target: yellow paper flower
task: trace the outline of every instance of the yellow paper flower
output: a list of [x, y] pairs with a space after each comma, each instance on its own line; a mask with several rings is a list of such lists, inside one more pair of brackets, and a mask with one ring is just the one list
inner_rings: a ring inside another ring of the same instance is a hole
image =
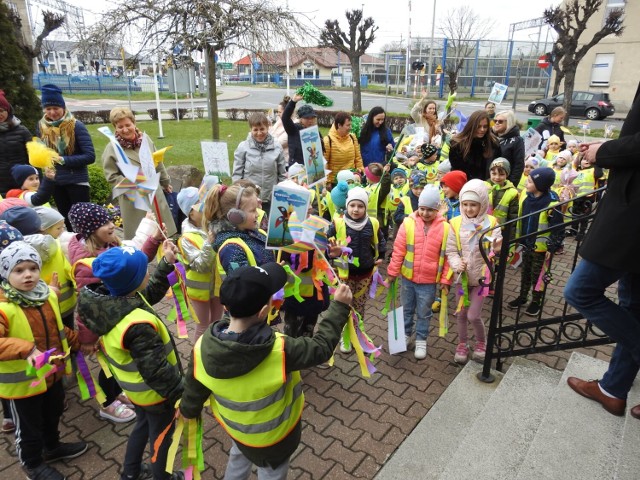
[[154, 165], [156, 168], [160, 162], [163, 162], [166, 151], [172, 148], [172, 146], [168, 146], [156, 151], [152, 154]]
[[34, 139], [26, 144], [30, 164], [37, 168], [54, 168], [54, 158], [58, 158], [58, 153], [53, 150], [42, 143], [38, 139]]

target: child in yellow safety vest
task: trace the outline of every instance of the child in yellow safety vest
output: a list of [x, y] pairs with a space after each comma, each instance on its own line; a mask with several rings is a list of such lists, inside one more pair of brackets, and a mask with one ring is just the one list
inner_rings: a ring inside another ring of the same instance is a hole
[[372, 218], [376, 218], [380, 224], [383, 234], [386, 238], [388, 234], [388, 230], [386, 214], [387, 198], [391, 188], [390, 165], [384, 165], [374, 162], [365, 167], [365, 175], [367, 179], [367, 185], [365, 188], [369, 195], [369, 202], [367, 206], [367, 214]]
[[197, 319], [194, 337], [194, 343], [211, 324], [222, 316], [222, 308], [218, 297], [214, 295], [213, 275], [215, 260], [215, 254], [211, 245], [211, 239], [202, 228], [203, 217], [202, 210], [204, 205], [200, 202], [198, 189], [194, 187], [188, 187], [182, 189], [178, 194], [177, 201], [180, 208], [186, 217], [182, 224], [182, 235], [178, 240], [177, 244], [186, 272], [186, 287], [188, 299]]
[[[583, 197], [581, 198], [576, 198], [572, 203], [571, 211], [576, 218], [586, 214], [592, 209], [592, 205], [596, 200], [596, 195], [591, 193], [597, 188], [597, 180], [603, 177], [603, 169], [595, 165], [591, 165], [585, 157], [580, 156], [574, 160], [574, 163], [577, 175], [573, 181], [573, 185], [576, 191], [576, 197]], [[584, 220], [571, 225], [571, 230], [572, 234], [585, 233], [587, 224]]]
[[[135, 406], [136, 414], [136, 426], [129, 432], [126, 450], [122, 464], [121, 480], [147, 478], [167, 480], [183, 480], [185, 475], [181, 472], [170, 474], [165, 471], [171, 436], [171, 425], [175, 415], [175, 405], [182, 395], [183, 387], [182, 369], [178, 352], [173, 337], [164, 323], [154, 311], [152, 305], [162, 300], [169, 287], [168, 275], [173, 271], [177, 256], [177, 247], [167, 239], [163, 244], [163, 255], [151, 278], [148, 272], [148, 258], [144, 253], [131, 246], [111, 248], [100, 254], [93, 262], [93, 273], [102, 281], [83, 288], [78, 297], [78, 313], [83, 322], [100, 340], [100, 345], [112, 374]], [[141, 463], [148, 443], [155, 460], [150, 465]], [[155, 442], [166, 428], [169, 432], [163, 441]]]
[[502, 243], [501, 228], [495, 228], [498, 224], [496, 218], [488, 214], [489, 198], [486, 183], [479, 179], [472, 179], [464, 185], [460, 192], [461, 214], [450, 221], [451, 231], [447, 241], [446, 252], [450, 267], [454, 272], [454, 283], [457, 287], [456, 295], [457, 301], [456, 315], [458, 330], [458, 344], [455, 351], [454, 362], [462, 364], [466, 363], [469, 357], [468, 328], [470, 322], [474, 331], [475, 343], [473, 350], [473, 360], [483, 363], [486, 351], [486, 337], [485, 328], [482, 318], [482, 307], [489, 290], [490, 274], [481, 254], [479, 245], [480, 233], [487, 229], [491, 229], [485, 238], [488, 242], [483, 242], [483, 248], [498, 254]]
[[0, 380], [0, 397], [10, 401], [15, 429], [17, 452], [24, 472], [28, 478], [64, 478], [60, 472], [45, 462], [78, 457], [88, 449], [86, 442], [61, 443], [58, 427], [64, 408], [64, 389], [61, 376], [71, 374], [70, 352], [79, 350], [79, 343], [75, 332], [62, 324], [56, 295], [40, 277], [41, 260], [36, 250], [24, 241], [14, 241], [0, 252]]
[[440, 181], [440, 186], [442, 193], [443, 200], [441, 204], [440, 212], [447, 221], [450, 221], [451, 219], [460, 215], [460, 209], [459, 192], [467, 181], [467, 176], [465, 172], [456, 170], [445, 174]]
[[[350, 288], [354, 295], [353, 304], [354, 308], [364, 321], [365, 308], [375, 267], [383, 262], [386, 249], [386, 240], [382, 234], [378, 220], [367, 213], [368, 195], [367, 191], [361, 187], [355, 187], [349, 191], [346, 203], [346, 211], [344, 217], [334, 219], [328, 230], [327, 235], [330, 240], [329, 256], [335, 259], [338, 275]], [[341, 352], [347, 353], [351, 351], [351, 345], [343, 339], [341, 343]], [[345, 248], [350, 249], [350, 254]]]
[[401, 198], [401, 200], [393, 216], [394, 221], [397, 226], [401, 225], [405, 217], [409, 215], [418, 208], [418, 200], [420, 195], [426, 184], [426, 176], [423, 171], [415, 170], [409, 174], [409, 191], [407, 195]]
[[448, 262], [445, 256], [449, 225], [439, 212], [440, 198], [439, 190], [434, 186], [427, 186], [419, 196], [419, 209], [404, 219], [394, 243], [394, 247], [387, 273], [389, 281], [394, 281], [401, 273], [402, 277], [402, 302], [404, 318], [404, 332], [407, 343], [413, 332], [415, 313], [416, 318], [415, 325], [416, 338], [414, 355], [416, 359], [424, 359], [427, 354], [427, 340], [430, 320], [432, 315], [432, 305], [436, 297], [438, 283], [445, 285], [443, 295], [446, 295], [450, 283]]
[[287, 280], [287, 275], [283, 267], [275, 263], [267, 263], [259, 267], [245, 265], [229, 273], [220, 289], [221, 302], [229, 312], [229, 317], [217, 322], [196, 342], [185, 378], [185, 387], [180, 405], [181, 415], [188, 420], [201, 416], [203, 405], [209, 400], [214, 417], [232, 439], [225, 477], [237, 479], [248, 478], [254, 464], [257, 468], [257, 478], [287, 479], [290, 459], [300, 444], [304, 398], [300, 371], [319, 365], [330, 359], [337, 344], [340, 332], [348, 319], [352, 294], [344, 283], [336, 289], [333, 301], [313, 337], [291, 338], [272, 329], [265, 321], [272, 307], [272, 296], [283, 288]]
[[430, 185], [435, 185], [438, 181], [438, 170], [439, 162], [437, 161], [438, 153], [438, 149], [435, 145], [427, 143], [421, 144], [420, 150], [422, 157], [421, 162], [423, 166], [422, 170], [425, 172], [427, 184]]
[[493, 160], [490, 166], [490, 179], [487, 183], [489, 191], [489, 214], [494, 216], [500, 224], [517, 218], [519, 205], [519, 195], [517, 189], [513, 186], [512, 182], [507, 179], [511, 171], [511, 166], [508, 160], [502, 157]]
[[6, 198], [19, 198], [25, 201], [29, 207], [44, 205], [49, 206], [48, 202], [53, 192], [55, 185], [54, 181], [55, 177], [55, 170], [47, 168], [41, 182], [39, 172], [34, 166], [19, 164], [11, 167], [11, 173], [14, 181], [21, 188], [9, 190], [6, 195]]
[[386, 214], [388, 224], [394, 225], [396, 231], [397, 228], [393, 220], [393, 216], [395, 213], [403, 198], [409, 194], [409, 186], [406, 169], [396, 168], [391, 171], [391, 178], [392, 182], [389, 194], [387, 199]]

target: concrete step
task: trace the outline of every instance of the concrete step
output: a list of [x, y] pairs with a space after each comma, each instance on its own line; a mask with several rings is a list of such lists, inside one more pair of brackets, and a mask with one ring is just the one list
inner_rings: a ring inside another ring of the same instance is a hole
[[461, 437], [455, 432], [467, 432], [474, 421], [500, 383], [503, 376], [500, 372], [493, 372], [497, 380], [491, 384], [482, 383], [476, 378], [476, 374], [481, 371], [481, 365], [470, 361], [462, 370], [422, 420], [400, 446], [375, 477], [376, 480], [405, 480], [410, 479], [433, 480], [437, 479], [446, 466], [453, 452], [458, 448]]
[[622, 444], [622, 436], [626, 418], [613, 416], [604, 411], [600, 405], [573, 392], [566, 383], [567, 377], [574, 376], [584, 379], [599, 379], [608, 368], [608, 363], [574, 352], [550, 401], [546, 414], [542, 420], [529, 450], [519, 469], [516, 480], [552, 480], [561, 479], [565, 480], [604, 479], [613, 478], [615, 473]]
[[497, 388], [471, 427], [465, 430], [450, 430], [450, 434], [459, 440], [459, 446], [439, 478], [443, 480], [510, 479], [515, 478], [521, 463], [526, 455], [540, 423], [547, 409], [548, 402], [557, 387], [562, 374], [558, 371], [537, 363], [519, 357], [512, 364]]
[[640, 444], [640, 421], [630, 415], [629, 410], [634, 406], [640, 404], [640, 382], [637, 378], [633, 387], [629, 394], [627, 401], [627, 413], [623, 433], [623, 441], [617, 465], [615, 479], [618, 480], [637, 480], [640, 476], [640, 455], [638, 455], [638, 447]]

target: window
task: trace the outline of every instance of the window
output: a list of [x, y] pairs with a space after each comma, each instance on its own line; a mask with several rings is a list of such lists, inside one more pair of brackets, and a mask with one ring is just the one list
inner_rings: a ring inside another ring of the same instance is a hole
[[586, 92], [580, 92], [575, 95], [574, 101], [589, 101], [593, 100], [594, 95], [590, 93]]
[[48, 58], [49, 62], [55, 62], [55, 52], [51, 52], [48, 54]]
[[604, 87], [609, 86], [612, 70], [613, 62], [616, 55], [609, 53], [604, 54], [596, 54], [594, 63], [592, 64], [591, 79], [590, 85], [596, 87]]
[[612, 10], [620, 9], [624, 10], [626, 4], [626, 0], [607, 0], [604, 12], [602, 19], [602, 25], [604, 25], [608, 16]]
[[63, 59], [67, 58], [66, 57], [66, 52], [58, 52], [58, 58]]

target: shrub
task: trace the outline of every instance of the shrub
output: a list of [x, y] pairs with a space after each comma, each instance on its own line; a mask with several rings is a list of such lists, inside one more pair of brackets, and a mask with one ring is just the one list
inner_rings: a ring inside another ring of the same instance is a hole
[[182, 120], [187, 114], [190, 111], [186, 108], [181, 108], [175, 109], [177, 108], [173, 108], [168, 111], [174, 120], [178, 119]]
[[96, 113], [91, 111], [74, 111], [73, 114], [75, 118], [85, 124], [93, 124], [98, 123]]
[[158, 120], [158, 109], [152, 108], [154, 109], [148, 109], [147, 112], [151, 118], [151, 120], [155, 121]]
[[110, 123], [110, 110], [100, 110], [96, 112], [95, 113], [96, 117], [100, 118], [101, 123]]
[[88, 168], [91, 202], [100, 205], [106, 204], [110, 202], [112, 198], [112, 190], [111, 186], [107, 181], [104, 175], [103, 169], [99, 165], [91, 164]]

